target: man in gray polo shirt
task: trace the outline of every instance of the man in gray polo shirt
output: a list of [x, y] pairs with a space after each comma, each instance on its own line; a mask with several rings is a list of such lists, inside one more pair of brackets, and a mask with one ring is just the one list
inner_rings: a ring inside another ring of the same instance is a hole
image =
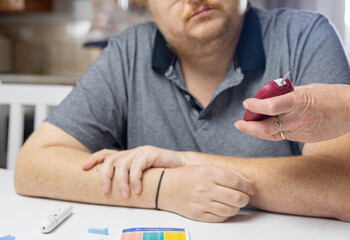
[[[242, 118], [244, 113], [243, 101], [256, 93], [261, 86], [270, 81], [281, 77], [286, 71], [292, 71], [292, 82], [296, 86], [315, 82], [349, 84], [350, 69], [341, 44], [333, 28], [323, 16], [313, 13], [290, 10], [265, 11], [249, 7], [247, 0], [177, 1], [152, 0], [145, 3], [155, 22], [133, 26], [112, 39], [97, 61], [93, 64], [68, 97], [47, 119], [45, 123], [33, 134], [23, 147], [17, 161], [15, 176], [15, 188], [21, 194], [92, 203], [149, 208], [155, 207], [180, 214], [186, 217], [202, 221], [215, 222], [222, 221], [234, 215], [247, 204], [265, 210], [283, 213], [335, 218], [350, 222], [349, 190], [350, 148], [350, 136], [346, 135], [331, 141], [314, 144], [306, 144], [287, 141], [271, 142], [246, 135], [235, 128], [234, 123]], [[155, 166], [142, 174], [143, 185], [129, 187], [128, 172], [117, 164], [123, 163], [128, 170], [138, 160], [146, 160], [146, 167]], [[157, 190], [163, 166], [170, 167], [163, 176], [161, 188]], [[91, 164], [84, 167], [90, 171], [83, 171], [81, 166], [88, 158]], [[280, 138], [279, 130], [276, 125], [275, 138]]]

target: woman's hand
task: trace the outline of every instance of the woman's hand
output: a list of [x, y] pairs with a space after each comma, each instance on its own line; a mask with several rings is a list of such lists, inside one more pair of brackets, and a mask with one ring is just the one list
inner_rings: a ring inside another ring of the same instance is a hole
[[[287, 94], [262, 100], [253, 98], [245, 100], [244, 107], [252, 112], [273, 116], [278, 116], [282, 123], [282, 130], [287, 140], [310, 143], [328, 140], [344, 135], [350, 132], [350, 86], [344, 85], [311, 84], [306, 86], [296, 87], [294, 91]], [[278, 141], [283, 139], [275, 122], [277, 117], [272, 117], [262, 121], [255, 121], [247, 122], [242, 120], [235, 123], [236, 128], [249, 135], [268, 140]]]

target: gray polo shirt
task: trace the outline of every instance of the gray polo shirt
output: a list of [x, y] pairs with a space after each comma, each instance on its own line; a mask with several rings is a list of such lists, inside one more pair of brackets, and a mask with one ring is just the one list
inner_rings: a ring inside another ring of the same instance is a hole
[[64, 130], [94, 152], [106, 148], [114, 148], [129, 149], [144, 145], [151, 145], [174, 150], [203, 152], [224, 155], [243, 157], [287, 156], [300, 154], [303, 144], [289, 141], [271, 142], [243, 134], [234, 127], [235, 121], [242, 119], [245, 110], [241, 104], [245, 99], [254, 96], [260, 87], [269, 81], [282, 77], [288, 70], [292, 71], [292, 81], [295, 86], [313, 83], [349, 84], [350, 74], [349, 66], [340, 41], [335, 31], [326, 18], [316, 13], [284, 9], [268, 11], [251, 8], [246, 16], [242, 34], [227, 75], [216, 89], [208, 106], [204, 108], [186, 88], [180, 67], [175, 54], [170, 51], [164, 38], [154, 23], [147, 23], [131, 27], [111, 39], [107, 47], [98, 59], [78, 82], [72, 92], [54, 112], [46, 120]]

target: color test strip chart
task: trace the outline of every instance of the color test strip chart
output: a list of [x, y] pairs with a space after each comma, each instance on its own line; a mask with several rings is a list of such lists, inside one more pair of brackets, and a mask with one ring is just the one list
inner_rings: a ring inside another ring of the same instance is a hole
[[186, 238], [186, 233], [185, 229], [181, 228], [128, 228], [130, 229], [125, 229], [123, 230], [121, 240], [188, 240], [190, 239]]

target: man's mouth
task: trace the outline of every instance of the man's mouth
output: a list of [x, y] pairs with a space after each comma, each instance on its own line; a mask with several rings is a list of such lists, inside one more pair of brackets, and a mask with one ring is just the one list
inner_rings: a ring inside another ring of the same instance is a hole
[[215, 9], [213, 8], [205, 8], [207, 9], [203, 9], [196, 12], [189, 18], [192, 18], [199, 17], [205, 15], [211, 11]]

